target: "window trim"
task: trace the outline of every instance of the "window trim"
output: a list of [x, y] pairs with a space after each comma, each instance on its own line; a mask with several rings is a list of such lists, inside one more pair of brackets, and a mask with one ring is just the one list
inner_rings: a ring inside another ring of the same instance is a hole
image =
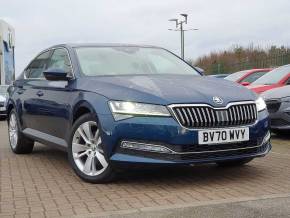
[[[33, 78], [27, 77], [26, 72], [25, 72], [33, 62], [34, 61], [41, 55], [47, 52], [51, 52], [50, 49], [47, 49], [43, 51], [38, 54], [33, 60], [29, 62], [28, 66], [24, 69], [24, 79], [30, 80], [29, 79], [33, 80], [31, 79], [36, 80], [43, 80], [46, 78]], [[50, 54], [49, 59], [51, 55], [52, 54]]]
[[71, 57], [69, 51], [66, 47], [62, 46], [56, 46], [58, 47], [54, 47], [44, 50], [37, 55], [33, 60], [29, 62], [28, 66], [24, 69], [24, 79], [27, 80], [47, 80], [44, 78], [29, 78], [27, 77], [25, 72], [30, 65], [37, 57], [46, 52], [50, 51], [51, 53], [49, 59], [50, 59], [54, 51], [54, 50], [59, 49], [64, 49], [67, 53], [71, 67], [71, 78], [72, 80], [76, 78], [75, 75], [74, 71], [74, 67], [72, 63]]

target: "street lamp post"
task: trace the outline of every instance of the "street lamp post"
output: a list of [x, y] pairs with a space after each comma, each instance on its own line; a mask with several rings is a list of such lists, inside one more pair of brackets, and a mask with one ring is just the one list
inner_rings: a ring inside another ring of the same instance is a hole
[[187, 24], [187, 20], [188, 16], [187, 14], [179, 14], [184, 18], [183, 20], [173, 19], [169, 19], [169, 21], [171, 21], [175, 22], [176, 26], [176, 29], [169, 29], [167, 30], [176, 31], [180, 31], [181, 39], [181, 58], [184, 59], [184, 32], [186, 31], [195, 30], [199, 30], [197, 29], [184, 29], [183, 24]]

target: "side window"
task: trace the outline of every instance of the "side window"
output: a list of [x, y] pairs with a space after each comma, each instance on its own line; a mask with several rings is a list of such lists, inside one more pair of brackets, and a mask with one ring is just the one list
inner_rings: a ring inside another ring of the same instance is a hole
[[64, 49], [55, 49], [51, 57], [47, 68], [52, 68], [63, 69], [65, 72], [70, 73], [71, 71], [71, 65], [70, 60], [68, 54], [68, 52]]
[[25, 73], [26, 78], [43, 78], [43, 71], [46, 69], [47, 63], [49, 59], [50, 55], [50, 51], [48, 51], [41, 54], [33, 60], [30, 64], [26, 69], [24, 73]]
[[285, 85], [290, 85], [290, 77], [286, 80]]

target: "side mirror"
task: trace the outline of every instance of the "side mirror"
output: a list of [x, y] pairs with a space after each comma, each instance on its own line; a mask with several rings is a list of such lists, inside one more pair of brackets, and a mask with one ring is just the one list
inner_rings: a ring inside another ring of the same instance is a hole
[[241, 82], [240, 84], [244, 86], [247, 86], [251, 84], [248, 82]]
[[69, 76], [68, 78], [68, 73], [66, 72], [62, 69], [52, 68], [50, 68], [46, 70], [43, 73], [45, 78], [50, 81], [67, 81], [71, 78]]

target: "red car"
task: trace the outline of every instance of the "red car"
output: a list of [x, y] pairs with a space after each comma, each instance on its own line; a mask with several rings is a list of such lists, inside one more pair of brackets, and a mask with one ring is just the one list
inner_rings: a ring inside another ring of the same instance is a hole
[[272, 70], [271, 68], [266, 68], [264, 69], [254, 69], [241, 71], [228, 75], [230, 76], [225, 77], [225, 79], [239, 83], [242, 85], [246, 86], [249, 85], [261, 77], [268, 72]]
[[281, 87], [286, 85], [290, 85], [290, 63], [289, 65], [285, 65], [275, 69], [266, 74], [258, 79], [249, 86], [247, 87], [250, 89], [255, 92], [259, 94], [263, 92], [274, 88]]

